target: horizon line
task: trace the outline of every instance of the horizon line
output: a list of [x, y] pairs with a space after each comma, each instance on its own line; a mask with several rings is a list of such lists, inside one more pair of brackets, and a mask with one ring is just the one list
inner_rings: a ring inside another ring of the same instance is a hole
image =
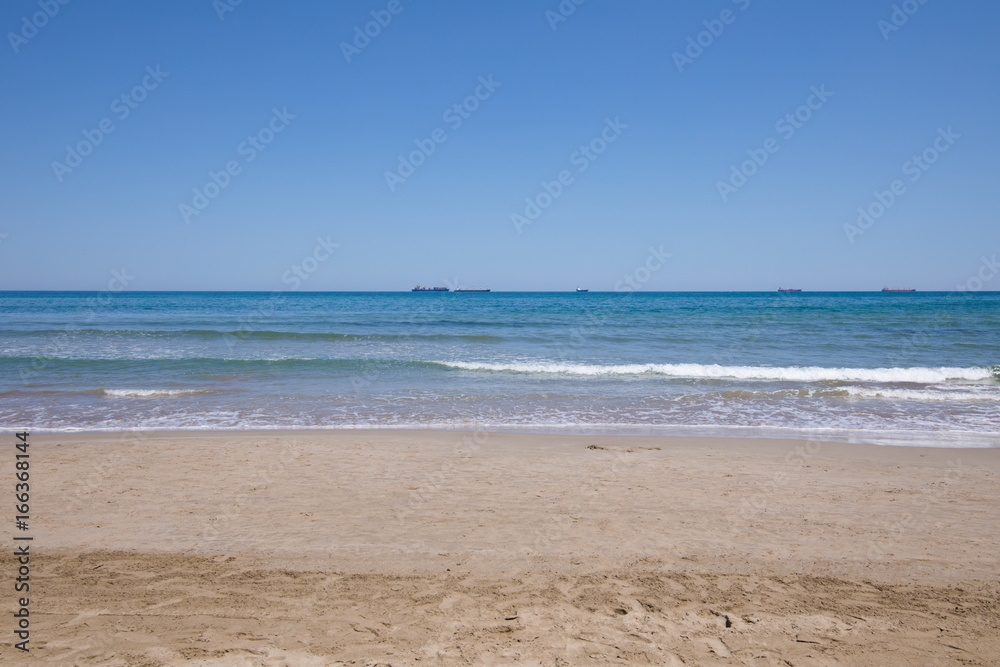
[[[160, 289], [156, 290], [60, 289], [0, 289], [0, 293], [42, 293], [46, 292], [69, 293], [94, 293], [131, 294], [173, 293], [205, 294], [210, 293], [317, 294], [407, 294], [411, 293], [422, 294], [472, 293], [477, 294], [495, 293], [510, 294], [685, 294], [835, 294], [857, 294], [886, 293], [882, 288], [870, 290], [802, 290], [791, 292], [774, 290], [630, 290], [626, 291], [612, 290], [587, 290], [579, 293], [575, 289], [557, 290], [501, 290], [475, 291], [457, 290], [425, 291], [415, 292], [411, 289], [395, 290], [286, 290], [240, 289]], [[891, 288], [888, 293], [923, 294], [970, 294], [974, 293], [987, 294], [1000, 294], [1000, 290], [934, 290], [892, 291], [898, 288]]]

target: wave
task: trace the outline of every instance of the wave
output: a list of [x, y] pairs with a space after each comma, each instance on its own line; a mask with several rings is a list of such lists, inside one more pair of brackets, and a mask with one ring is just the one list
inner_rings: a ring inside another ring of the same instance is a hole
[[198, 374], [252, 373], [256, 370], [303, 369], [313, 373], [327, 371], [335, 373], [435, 369], [498, 373], [542, 374], [555, 376], [584, 377], [616, 376], [623, 377], [659, 377], [683, 380], [746, 380], [824, 383], [862, 382], [867, 383], [905, 383], [930, 385], [964, 382], [993, 385], [1000, 380], [1000, 367], [910, 367], [866, 368], [801, 366], [772, 367], [768, 366], [731, 366], [696, 364], [612, 364], [608, 365], [546, 361], [501, 363], [382, 358], [332, 358], [293, 356], [249, 357], [187, 357], [167, 356], [67, 357], [49, 356], [27, 357], [0, 355], [0, 366], [21, 364], [18, 369], [47, 368], [49, 364], [91, 370], [106, 367], [119, 372], [126, 364], [133, 369], [177, 372], [185, 370]]
[[815, 382], [856, 381], [879, 383], [913, 383], [930, 384], [946, 382], [950, 380], [977, 381], [1000, 380], [1000, 367], [971, 367], [849, 368], [737, 366], [690, 364], [633, 364], [603, 365], [541, 362], [523, 363], [441, 362], [440, 365], [461, 370], [478, 371], [552, 374], [583, 376], [615, 376], [657, 375], [676, 378], [702, 379], [775, 380], [782, 381]]
[[688, 394], [678, 397], [677, 400], [703, 402], [707, 400], [766, 401], [777, 401], [801, 399], [848, 399], [852, 398], [869, 399], [883, 399], [905, 401], [951, 401], [972, 402], [985, 401], [1000, 402], [1000, 392], [996, 387], [979, 385], [980, 391], [969, 390], [977, 385], [953, 385], [949, 388], [934, 385], [919, 389], [905, 389], [871, 386], [845, 386], [812, 390], [799, 388], [776, 391], [757, 391], [749, 389], [743, 389], [701, 394]]
[[104, 395], [112, 397], [152, 397], [173, 396], [189, 394], [208, 393], [208, 390], [165, 389], [103, 389]]
[[[669, 397], [669, 401], [688, 402], [699, 402], [719, 400], [753, 401], [762, 400], [788, 400], [818, 398], [849, 398], [929, 401], [961, 401], [965, 402], [990, 401], [1000, 401], [1000, 392], [996, 387], [979, 385], [939, 386], [932, 385], [921, 389], [905, 389], [881, 387], [844, 386], [833, 388], [817, 389], [795, 388], [775, 391], [746, 389], [738, 389], [705, 393], [683, 394]], [[95, 394], [117, 398], [126, 397], [166, 397], [183, 395], [226, 392], [224, 389], [89, 389], [85, 390], [58, 391], [54, 390], [30, 391], [15, 390], [0, 392], [0, 398], [7, 397], [70, 396], [74, 395]], [[549, 392], [525, 394], [520, 398], [527, 400], [561, 399], [561, 394]]]
[[993, 391], [969, 391], [958, 389], [931, 388], [923, 389], [907, 389], [885, 388], [857, 387], [852, 386], [844, 388], [848, 396], [859, 398], [869, 398], [924, 401], [1000, 401], [1000, 393]]
[[[461, 340], [469, 342], [500, 342], [508, 339], [500, 336], [484, 334], [403, 333], [397, 334], [317, 332], [306, 332], [240, 329], [233, 330], [193, 329], [166, 330], [162, 329], [91, 329], [49, 329], [26, 331], [0, 330], [0, 334], [13, 334], [19, 336], [54, 337], [95, 337], [106, 336], [173, 339], [192, 338], [204, 340], [258, 340], [349, 341], [395, 341], [418, 340]], [[419, 328], [421, 324], [414, 324], [414, 328]]]

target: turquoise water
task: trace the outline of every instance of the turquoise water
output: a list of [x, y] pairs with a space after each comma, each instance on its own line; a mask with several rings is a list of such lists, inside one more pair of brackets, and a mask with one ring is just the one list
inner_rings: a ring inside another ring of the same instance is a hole
[[815, 437], [882, 443], [1000, 445], [1000, 293], [629, 293], [144, 293], [0, 292], [0, 428], [45, 430], [417, 427]]

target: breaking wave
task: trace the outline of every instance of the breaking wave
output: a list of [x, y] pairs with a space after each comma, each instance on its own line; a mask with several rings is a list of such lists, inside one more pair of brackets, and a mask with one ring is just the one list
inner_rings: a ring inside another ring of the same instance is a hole
[[618, 375], [622, 376], [655, 375], [677, 378], [700, 379], [776, 380], [781, 381], [814, 382], [834, 381], [885, 383], [912, 383], [931, 384], [957, 380], [964, 381], [984, 381], [1000, 379], [1000, 368], [979, 367], [845, 368], [801, 367], [728, 366], [693, 364], [637, 364], [603, 365], [540, 362], [527, 363], [438, 362], [445, 367], [474, 371], [556, 374], [586, 376]]

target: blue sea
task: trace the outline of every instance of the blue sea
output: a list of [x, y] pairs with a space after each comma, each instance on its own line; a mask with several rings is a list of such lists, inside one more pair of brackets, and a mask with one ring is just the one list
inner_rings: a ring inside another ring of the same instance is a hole
[[889, 444], [1000, 447], [1000, 293], [252, 293], [0, 292], [0, 429], [50, 431], [143, 429], [422, 428], [808, 438]]

